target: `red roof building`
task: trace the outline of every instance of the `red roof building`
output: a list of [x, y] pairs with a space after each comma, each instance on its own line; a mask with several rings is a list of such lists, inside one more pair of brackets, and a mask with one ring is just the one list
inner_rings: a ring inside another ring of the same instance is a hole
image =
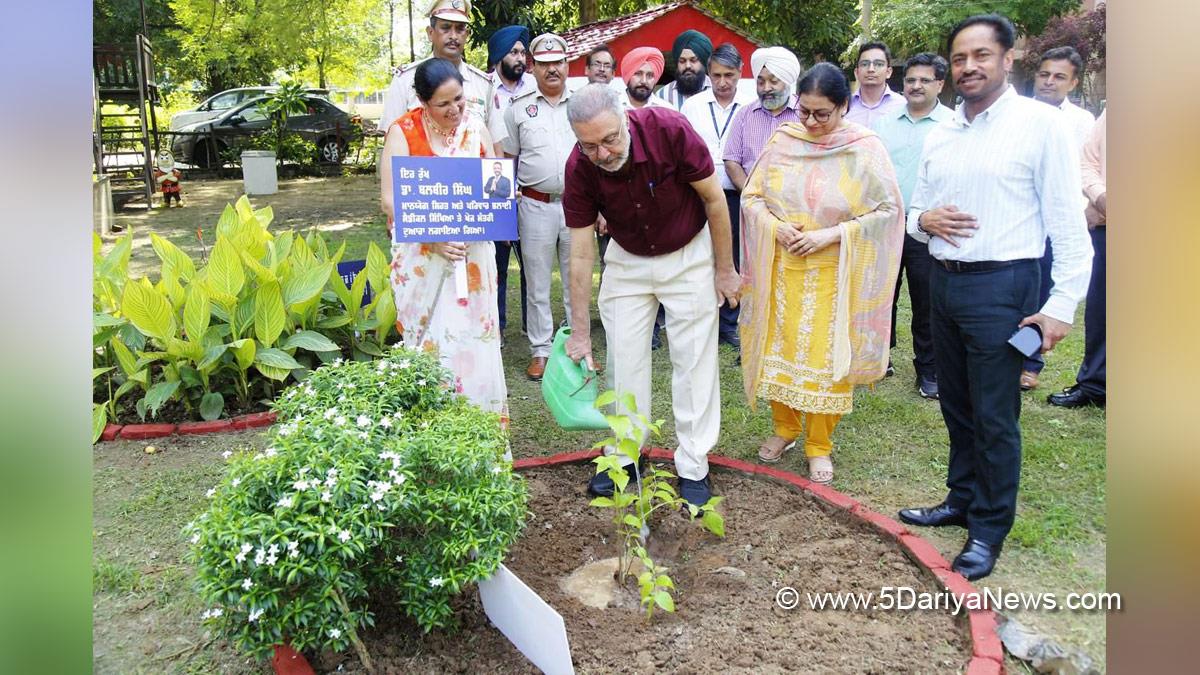
[[694, 28], [712, 39], [714, 47], [726, 42], [732, 43], [740, 52], [744, 61], [742, 77], [751, 78], [749, 58], [751, 53], [763, 44], [730, 24], [693, 5], [690, 0], [678, 0], [628, 15], [591, 23], [572, 29], [561, 34], [568, 46], [569, 76], [585, 76], [585, 55], [601, 44], [607, 44], [612, 51], [619, 67], [620, 60], [632, 49], [644, 46], [656, 47], [664, 52], [668, 65], [668, 72], [673, 72], [671, 53], [674, 40], [683, 31]]

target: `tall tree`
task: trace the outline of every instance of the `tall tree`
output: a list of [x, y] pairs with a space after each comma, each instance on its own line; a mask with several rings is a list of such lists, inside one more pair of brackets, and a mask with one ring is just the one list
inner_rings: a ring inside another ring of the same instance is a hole
[[1078, 10], [1081, 0], [873, 0], [871, 28], [874, 39], [885, 41], [896, 55], [901, 57], [924, 51], [944, 53], [946, 38], [955, 24], [970, 15], [994, 12], [1002, 14], [1011, 20], [1022, 35], [1035, 35], [1043, 31], [1051, 19]]

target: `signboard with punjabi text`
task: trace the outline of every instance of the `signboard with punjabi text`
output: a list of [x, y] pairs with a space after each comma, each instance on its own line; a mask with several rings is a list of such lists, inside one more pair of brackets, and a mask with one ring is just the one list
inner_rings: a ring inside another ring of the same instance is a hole
[[515, 194], [514, 163], [512, 159], [425, 157], [393, 157], [392, 162], [394, 219], [393, 243], [409, 243], [455, 241], [509, 241], [517, 239], [517, 214]]

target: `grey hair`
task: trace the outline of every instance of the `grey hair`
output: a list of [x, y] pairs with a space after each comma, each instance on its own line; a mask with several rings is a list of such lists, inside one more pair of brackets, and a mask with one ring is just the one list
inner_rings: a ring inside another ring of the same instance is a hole
[[723, 43], [714, 50], [710, 58], [709, 63], [717, 63], [726, 67], [740, 71], [743, 66], [743, 59], [735, 46], [730, 43]]
[[619, 93], [608, 84], [596, 82], [587, 84], [573, 93], [569, 99], [567, 109], [568, 119], [571, 124], [581, 123], [591, 121], [605, 112], [610, 112], [619, 117], [622, 117], [623, 109]]

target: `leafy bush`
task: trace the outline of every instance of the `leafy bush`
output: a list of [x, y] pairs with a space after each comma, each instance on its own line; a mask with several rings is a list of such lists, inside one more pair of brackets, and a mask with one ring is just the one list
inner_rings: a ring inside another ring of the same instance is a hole
[[[394, 331], [396, 314], [390, 289], [388, 259], [372, 242], [366, 264], [348, 289], [336, 269], [346, 246], [332, 253], [316, 231], [304, 239], [291, 230], [274, 235], [267, 229], [274, 215], [269, 207], [255, 211], [244, 196], [233, 206], [227, 206], [216, 227], [216, 241], [200, 265], [173, 244], [152, 233], [151, 243], [162, 264], [159, 281], [127, 278], [132, 235], [125, 236], [104, 256], [97, 236], [94, 240], [94, 369], [94, 379], [100, 377], [96, 399], [106, 401], [92, 413], [95, 427], [103, 430], [105, 418], [115, 417], [117, 401], [132, 390], [143, 393], [136, 406], [139, 417], [154, 416], [167, 401], [175, 400], [207, 421], [221, 416], [226, 396], [233, 396], [244, 408], [259, 400], [274, 400], [277, 383], [302, 379], [313, 366], [344, 356], [364, 360], [381, 355]], [[377, 292], [365, 307], [362, 302], [368, 280]]]
[[397, 347], [376, 362], [332, 362], [284, 392], [275, 407], [280, 417], [264, 453], [232, 455], [226, 477], [208, 493], [212, 505], [184, 530], [192, 544], [188, 557], [196, 566], [199, 591], [209, 608], [203, 615], [210, 625], [254, 657], [267, 657], [273, 646], [285, 642], [300, 650], [355, 646], [368, 669], [369, 659], [357, 632], [375, 622], [367, 602], [374, 591], [383, 590], [426, 631], [452, 623], [451, 598], [467, 586], [494, 573], [525, 523], [526, 495], [523, 481], [512, 473], [498, 416], [478, 409], [450, 390], [451, 374], [431, 355]]

